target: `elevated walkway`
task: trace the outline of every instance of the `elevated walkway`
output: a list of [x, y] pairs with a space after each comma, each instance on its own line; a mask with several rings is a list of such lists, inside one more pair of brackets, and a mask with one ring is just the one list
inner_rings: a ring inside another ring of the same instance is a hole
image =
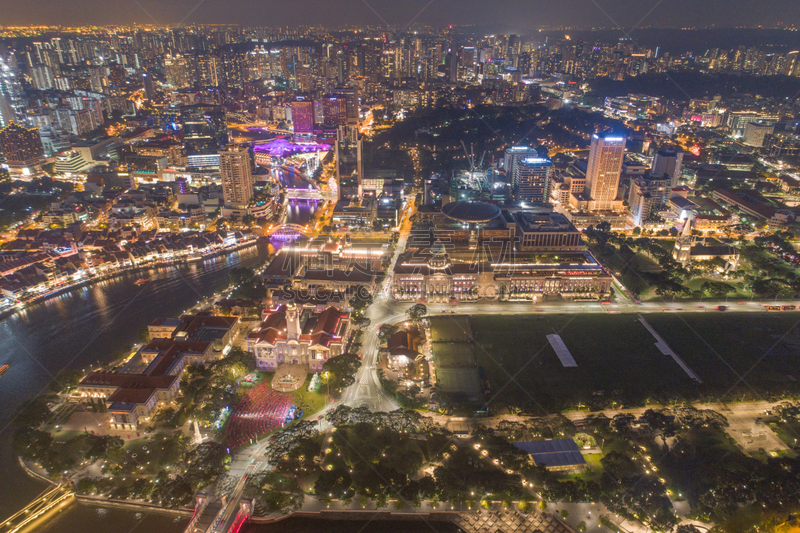
[[305, 235], [306, 229], [305, 227], [297, 224], [289, 223], [283, 223], [273, 228], [269, 233], [270, 237], [275, 237], [279, 238], [292, 239]]
[[59, 484], [46, 490], [24, 508], [8, 518], [0, 524], [0, 533], [19, 533], [33, 530], [38, 524], [39, 520], [45, 520], [49, 514], [57, 511], [73, 502], [75, 494], [68, 485], [63, 484]]

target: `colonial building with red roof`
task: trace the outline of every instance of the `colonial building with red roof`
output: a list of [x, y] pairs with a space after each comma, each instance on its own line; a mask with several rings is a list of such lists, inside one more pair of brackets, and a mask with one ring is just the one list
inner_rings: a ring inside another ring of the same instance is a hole
[[150, 414], [158, 404], [171, 402], [179, 392], [180, 376], [186, 366], [192, 364], [201, 365], [213, 360], [213, 342], [201, 342], [161, 338], [153, 340], [139, 350], [136, 356], [142, 365], [135, 371], [128, 370], [125, 366], [122, 370], [95, 372], [90, 374], [79, 383], [78, 392], [82, 400], [88, 403], [104, 405], [107, 410], [111, 427], [115, 429], [137, 429], [141, 423], [149, 420]]
[[283, 363], [305, 365], [309, 371], [316, 372], [320, 371], [324, 362], [328, 359], [342, 354], [350, 328], [349, 312], [342, 311], [332, 306], [322, 311], [299, 307], [292, 303], [264, 311], [264, 320], [258, 329], [247, 335], [247, 349], [255, 354], [257, 369], [273, 370]]

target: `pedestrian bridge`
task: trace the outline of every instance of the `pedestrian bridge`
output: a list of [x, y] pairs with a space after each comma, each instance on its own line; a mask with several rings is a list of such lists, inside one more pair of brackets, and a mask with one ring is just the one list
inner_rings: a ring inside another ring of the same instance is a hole
[[290, 199], [323, 199], [329, 196], [317, 189], [290, 188], [285, 190], [286, 197]]
[[74, 493], [68, 485], [64, 484], [60, 484], [47, 489], [23, 509], [8, 518], [0, 524], [0, 533], [15, 533], [33, 528], [37, 525], [37, 521], [46, 519], [48, 515], [61, 509], [73, 501], [74, 501]]
[[282, 240], [292, 240], [299, 237], [304, 236], [307, 230], [305, 226], [291, 223], [284, 223], [272, 228], [269, 233], [270, 237]]

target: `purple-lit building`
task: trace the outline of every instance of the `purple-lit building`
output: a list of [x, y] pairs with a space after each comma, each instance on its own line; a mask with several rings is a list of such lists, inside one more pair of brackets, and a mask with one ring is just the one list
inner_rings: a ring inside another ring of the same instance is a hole
[[271, 142], [255, 145], [254, 150], [256, 154], [265, 153], [274, 158], [285, 158], [296, 154], [303, 153], [323, 152], [331, 149], [331, 145], [310, 143], [306, 144], [302, 144], [294, 143], [282, 138], [279, 138]]
[[295, 134], [313, 134], [314, 128], [314, 105], [312, 101], [298, 98], [298, 100], [292, 102], [292, 111], [293, 129]]
[[344, 96], [328, 95], [322, 98], [322, 102], [324, 126], [327, 128], [336, 128], [347, 124], [347, 101]]

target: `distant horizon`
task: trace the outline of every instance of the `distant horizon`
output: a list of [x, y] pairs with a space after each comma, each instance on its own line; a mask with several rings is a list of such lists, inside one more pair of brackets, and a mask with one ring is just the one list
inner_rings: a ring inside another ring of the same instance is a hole
[[542, 30], [566, 29], [587, 31], [616, 29], [626, 33], [635, 28], [686, 29], [775, 29], [800, 26], [800, 11], [796, 0], [655, 0], [540, 0], [536, 2], [517, 0], [381, 0], [344, 1], [340, 0], [298, 0], [290, 3], [265, 0], [231, 0], [224, 3], [206, 0], [177, 0], [167, 3], [156, 0], [135, 0], [129, 3], [118, 0], [84, 0], [78, 3], [65, 4], [57, 0], [42, 0], [35, 3], [14, 3], [4, 7], [4, 28], [43, 26], [63, 27], [153, 25], [163, 27], [182, 24], [238, 26], [246, 27], [317, 26], [333, 29], [368, 26], [397, 28], [429, 26], [433, 28], [490, 26], [507, 27], [510, 33], [525, 34]]
[[[99, 29], [120, 27], [125, 28], [151, 28], [156, 29], [173, 28], [213, 27], [268, 28], [300, 28], [334, 30], [338, 31], [359, 30], [367, 28], [372, 28], [376, 30], [388, 27], [383, 24], [346, 24], [334, 26], [328, 26], [321, 24], [278, 25], [212, 22], [172, 23], [161, 24], [140, 22], [120, 23], [98, 24], [93, 23], [75, 24], [40, 24], [36, 23], [13, 25], [0, 25], [0, 31], [24, 28], [60, 28], [65, 29], [95, 27]], [[793, 25], [778, 24], [771, 26], [760, 25], [752, 26], [733, 25], [727, 26], [716, 25], [702, 26], [641, 26], [628, 31], [664, 30], [683, 31], [742, 30], [753, 30], [799, 32], [800, 28]], [[536, 32], [569, 31], [619, 31], [618, 27], [608, 26], [543, 26], [535, 29]], [[456, 24], [439, 26], [414, 24], [403, 30], [407, 32], [414, 32], [421, 29], [430, 30], [439, 30], [473, 28], [481, 28], [486, 26], [474, 24]], [[397, 25], [390, 25], [389, 28], [395, 28]]]

